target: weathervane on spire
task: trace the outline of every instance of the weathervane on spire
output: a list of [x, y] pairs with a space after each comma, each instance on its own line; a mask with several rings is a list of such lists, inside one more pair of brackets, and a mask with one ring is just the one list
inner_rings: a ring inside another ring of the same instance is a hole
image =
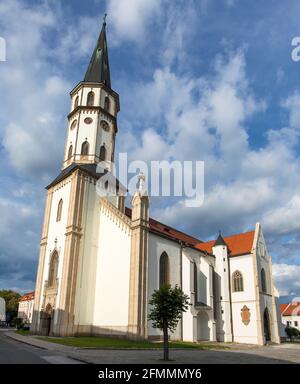
[[103, 17], [103, 25], [106, 25], [106, 21], [107, 13], [105, 13]]

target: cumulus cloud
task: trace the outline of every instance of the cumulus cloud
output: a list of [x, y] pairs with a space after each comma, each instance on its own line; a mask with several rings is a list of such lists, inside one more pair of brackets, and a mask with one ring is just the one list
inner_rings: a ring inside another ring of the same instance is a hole
[[300, 296], [300, 278], [299, 280], [300, 272], [300, 266], [285, 264], [273, 264], [273, 276], [275, 284], [278, 289], [281, 296]]
[[145, 37], [145, 33], [148, 25], [159, 12], [161, 5], [161, 0], [149, 0], [145, 1], [141, 0], [124, 0], [120, 1], [116, 0], [107, 0], [107, 12], [109, 16], [109, 20], [112, 26], [114, 35], [115, 42], [128, 41], [140, 42]]

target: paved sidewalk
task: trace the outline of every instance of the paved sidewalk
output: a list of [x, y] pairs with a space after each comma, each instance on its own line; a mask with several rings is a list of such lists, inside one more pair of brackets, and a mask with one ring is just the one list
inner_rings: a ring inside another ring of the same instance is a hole
[[[170, 357], [174, 363], [191, 364], [214, 364], [218, 363], [231, 364], [277, 364], [296, 363], [300, 364], [300, 345], [281, 344], [283, 345], [262, 347], [250, 346], [242, 346], [234, 345], [236, 349], [222, 350], [202, 350], [174, 349], [170, 350]], [[36, 347], [54, 351], [64, 355], [67, 357], [77, 359], [83, 362], [95, 364], [120, 364], [124, 363], [139, 364], [153, 364], [164, 363], [162, 360], [162, 350], [132, 350], [92, 349], [88, 349], [65, 346], [40, 340], [32, 336], [24, 336], [8, 331], [7, 336], [11, 337], [18, 341], [32, 345]]]

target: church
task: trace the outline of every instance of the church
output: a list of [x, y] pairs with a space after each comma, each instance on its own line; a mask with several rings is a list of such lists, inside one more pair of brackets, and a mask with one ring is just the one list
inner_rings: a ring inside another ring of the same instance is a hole
[[[149, 198], [143, 186], [143, 175], [140, 176], [140, 184], [132, 198], [130, 207], [125, 206], [124, 187], [116, 181], [116, 194], [100, 194], [98, 189], [109, 190], [114, 182], [100, 182], [103, 175], [112, 173], [110, 168], [115, 156], [115, 142], [118, 130], [117, 116], [120, 109], [119, 96], [111, 87], [109, 62], [105, 20], [84, 78], [71, 92], [71, 106], [68, 118], [64, 157], [61, 172], [46, 188], [47, 193], [36, 283], [32, 331], [37, 334], [56, 336], [103, 335], [156, 340], [161, 339], [161, 332], [153, 328], [148, 319], [149, 301], [154, 290], [165, 284], [178, 285], [190, 298], [191, 306], [184, 314], [171, 338], [175, 340], [194, 341], [216, 341], [246, 343], [263, 345], [267, 342], [280, 343], [278, 328], [278, 294], [272, 280], [272, 261], [268, 252], [261, 225], [257, 223], [250, 232], [224, 237], [220, 233], [216, 240], [205, 242], [149, 217], [150, 205]], [[99, 173], [97, 165], [101, 162], [105, 172]]]

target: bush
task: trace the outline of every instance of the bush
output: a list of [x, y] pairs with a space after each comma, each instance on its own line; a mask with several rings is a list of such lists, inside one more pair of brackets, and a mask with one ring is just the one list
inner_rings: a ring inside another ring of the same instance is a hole
[[16, 327], [18, 329], [23, 329], [24, 325], [23, 319], [21, 318], [14, 318], [12, 322]]
[[300, 334], [299, 330], [293, 327], [292, 327], [289, 326], [285, 328], [285, 331], [288, 337], [292, 342], [294, 340], [292, 339], [299, 337]]

